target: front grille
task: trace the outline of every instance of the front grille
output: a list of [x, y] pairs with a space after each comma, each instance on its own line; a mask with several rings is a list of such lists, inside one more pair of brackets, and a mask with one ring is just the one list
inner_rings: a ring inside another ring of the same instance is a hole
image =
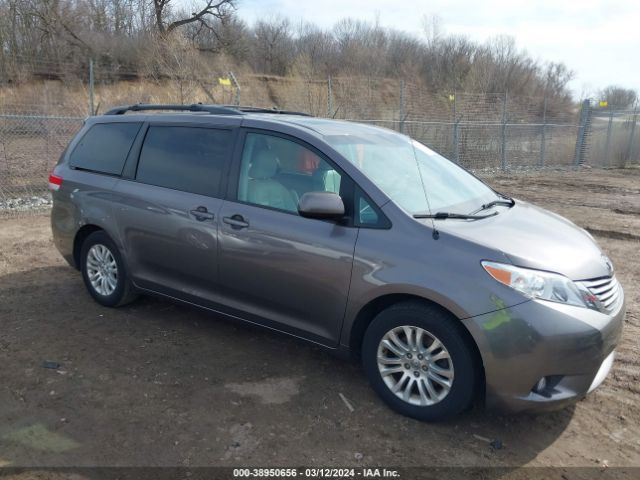
[[620, 293], [621, 287], [615, 276], [610, 277], [605, 277], [579, 282], [583, 285], [597, 298], [607, 311], [612, 311], [617, 305], [620, 298]]

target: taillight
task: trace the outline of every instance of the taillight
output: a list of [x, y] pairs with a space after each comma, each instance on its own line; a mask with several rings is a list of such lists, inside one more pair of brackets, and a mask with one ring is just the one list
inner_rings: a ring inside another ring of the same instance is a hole
[[49, 184], [49, 189], [53, 191], [58, 191], [61, 185], [63, 180], [62, 177], [52, 174], [51, 175], [50, 173], [48, 182]]

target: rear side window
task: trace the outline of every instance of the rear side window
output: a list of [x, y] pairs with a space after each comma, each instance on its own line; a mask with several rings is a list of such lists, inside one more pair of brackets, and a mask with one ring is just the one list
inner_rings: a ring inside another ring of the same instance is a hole
[[140, 156], [136, 177], [138, 181], [145, 183], [203, 195], [219, 196], [220, 188], [220, 181], [225, 161], [229, 154], [232, 133], [228, 130], [192, 127], [172, 126], [150, 126], [147, 132]]
[[70, 166], [96, 172], [114, 175], [120, 175], [130, 149], [142, 123], [105, 123], [103, 124], [96, 124], [89, 129], [71, 153], [69, 162]]

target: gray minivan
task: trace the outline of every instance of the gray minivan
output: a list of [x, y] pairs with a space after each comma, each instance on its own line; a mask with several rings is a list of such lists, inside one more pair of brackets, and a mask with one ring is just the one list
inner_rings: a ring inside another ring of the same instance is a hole
[[610, 371], [625, 312], [623, 293], [609, 261], [589, 233], [560, 216], [496, 192], [467, 171], [410, 137], [379, 127], [268, 110], [200, 105], [138, 105], [117, 108], [102, 116], [90, 117], [65, 151], [48, 180], [53, 197], [51, 220], [55, 245], [69, 263], [80, 270], [89, 293], [100, 304], [111, 307], [123, 305], [142, 293], [159, 295], [314, 342], [334, 352], [360, 358], [373, 389], [397, 412], [423, 420], [443, 419], [467, 409], [476, 399], [511, 411], [561, 407], [582, 397], [600, 384]]

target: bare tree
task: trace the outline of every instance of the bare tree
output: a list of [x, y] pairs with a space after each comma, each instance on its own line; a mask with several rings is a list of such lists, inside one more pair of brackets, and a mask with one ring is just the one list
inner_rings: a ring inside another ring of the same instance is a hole
[[272, 17], [274, 18], [263, 20], [259, 20], [255, 25], [253, 29], [253, 40], [252, 51], [254, 55], [254, 61], [264, 73], [279, 75], [285, 75], [291, 67], [294, 53], [291, 24], [287, 18], [281, 17]]
[[151, 44], [147, 57], [146, 74], [160, 83], [168, 79], [171, 90], [171, 98], [175, 98], [180, 103], [193, 103], [195, 93], [199, 88], [202, 72], [197, 50], [182, 32], [176, 31]]
[[205, 29], [199, 24], [194, 23], [187, 25], [182, 29], [186, 35], [196, 47], [201, 52], [209, 54], [225, 54], [239, 63], [246, 61], [250, 48], [250, 32], [245, 22], [239, 18], [234, 14], [221, 19], [213, 19], [211, 22], [211, 29]]
[[36, 28], [42, 33], [42, 38], [52, 42], [57, 42], [64, 41], [78, 48], [91, 51], [91, 47], [79, 32], [77, 25], [81, 23], [81, 19], [83, 12], [79, 9], [74, 8], [75, 5], [70, 2], [63, 2], [52, 0], [26, 0], [22, 5], [24, 14], [30, 16], [35, 22]]
[[603, 89], [599, 93], [600, 99], [606, 101], [610, 107], [621, 108], [627, 108], [633, 106], [636, 102], [638, 98], [636, 90], [628, 89], [615, 85], [611, 85]]
[[346, 18], [334, 24], [333, 33], [337, 45], [338, 57], [344, 71], [352, 74], [372, 76], [381, 76], [385, 70], [385, 60], [387, 56], [388, 36], [388, 31], [381, 27], [378, 22], [372, 24], [368, 22], [350, 18]]
[[298, 27], [295, 41], [297, 58], [296, 63], [304, 65], [304, 76], [318, 78], [323, 78], [328, 75], [332, 75], [338, 72], [340, 68], [339, 62], [336, 59], [336, 45], [330, 33], [311, 23], [301, 23]]
[[196, 11], [192, 12], [190, 16], [184, 16], [171, 20], [171, 7], [174, 0], [153, 0], [153, 3], [157, 30], [162, 34], [169, 33], [181, 26], [194, 23], [198, 23], [201, 28], [212, 30], [211, 19], [216, 19], [220, 20], [230, 15], [235, 8], [236, 0], [206, 0], [200, 6], [196, 7]]
[[422, 18], [422, 25], [424, 34], [427, 40], [427, 45], [431, 46], [437, 43], [443, 36], [442, 19], [437, 15], [428, 15], [424, 14]]

